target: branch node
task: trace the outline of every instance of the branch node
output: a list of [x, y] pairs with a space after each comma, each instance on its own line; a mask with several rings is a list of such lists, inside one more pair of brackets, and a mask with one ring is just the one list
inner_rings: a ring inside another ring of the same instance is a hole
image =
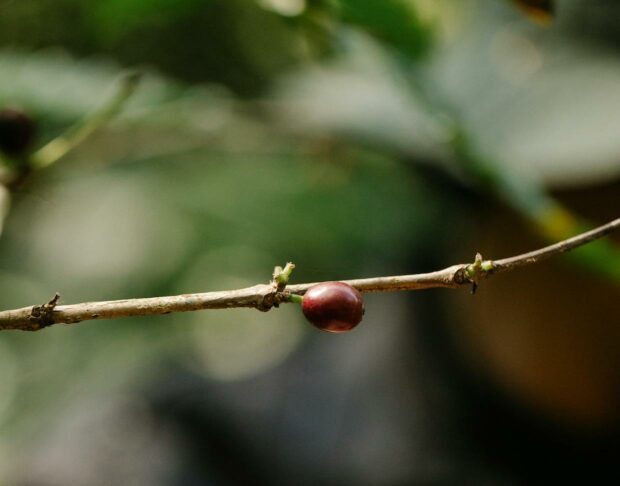
[[464, 271], [464, 275], [468, 281], [472, 284], [471, 293], [475, 294], [481, 279], [484, 278], [494, 270], [494, 264], [492, 260], [483, 260], [482, 254], [477, 253], [475, 257], [474, 263], [465, 266]]
[[55, 308], [60, 298], [60, 294], [56, 292], [53, 298], [48, 302], [44, 304], [33, 307], [30, 314], [29, 319], [31, 322], [38, 324], [37, 328], [31, 330], [39, 330], [52, 325], [55, 323], [52, 315]]
[[290, 301], [288, 299], [289, 291], [284, 291], [295, 266], [292, 262], [288, 262], [284, 267], [276, 266], [272, 274], [272, 279], [266, 291], [261, 293], [257, 302], [256, 307], [259, 311], [266, 312], [270, 310], [274, 307], [278, 308], [281, 303]]

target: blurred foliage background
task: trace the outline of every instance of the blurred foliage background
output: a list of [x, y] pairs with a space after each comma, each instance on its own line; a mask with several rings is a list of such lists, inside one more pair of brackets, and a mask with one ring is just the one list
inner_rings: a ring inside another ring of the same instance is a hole
[[[121, 114], [52, 167], [37, 172], [13, 197], [0, 242], [0, 306], [5, 309], [45, 302], [58, 290], [64, 303], [235, 288], [268, 280], [274, 264], [296, 262], [295, 282], [419, 272], [470, 259], [477, 247], [465, 239], [480, 208], [501, 200], [551, 237], [568, 235], [581, 217], [554, 201], [549, 191], [617, 181], [620, 176], [620, 6], [612, 0], [559, 1], [557, 21], [545, 28], [531, 22], [508, 1], [481, 0], [0, 0], [0, 106], [20, 106], [38, 122], [38, 147], [110, 100], [125, 72], [137, 69], [147, 74]], [[153, 378], [172, 362], [215, 381], [244, 381], [282, 364], [306, 342], [332, 338], [314, 334], [291, 306], [266, 314], [241, 310], [90, 323], [31, 334], [0, 334], [0, 469], [7, 479], [27, 467], [30, 447], [58, 425], [62, 413], [124, 393]], [[405, 296], [386, 302], [375, 296], [367, 325], [358, 330], [372, 340], [383, 328], [372, 323], [373, 312], [390, 313]], [[612, 276], [620, 276], [620, 264], [604, 261]]]

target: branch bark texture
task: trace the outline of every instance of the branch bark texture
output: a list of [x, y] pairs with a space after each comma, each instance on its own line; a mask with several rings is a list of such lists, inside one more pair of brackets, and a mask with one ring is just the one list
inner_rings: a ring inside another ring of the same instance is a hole
[[[20, 330], [35, 331], [59, 323], [72, 324], [89, 320], [156, 315], [211, 309], [250, 308], [266, 311], [283, 303], [289, 302], [291, 294], [303, 295], [307, 290], [318, 282], [283, 286], [281, 280], [275, 277], [271, 283], [233, 290], [160, 297], [82, 303], [71, 305], [58, 305], [58, 293], [48, 303], [11, 310], [0, 311], [0, 330]], [[476, 285], [482, 279], [501, 272], [509, 271], [522, 266], [534, 264], [555, 255], [574, 249], [620, 229], [620, 218], [607, 224], [558, 243], [525, 254], [498, 260], [483, 260], [479, 254], [473, 263], [455, 265], [430, 273], [349, 280], [342, 281], [363, 292], [377, 292], [439, 288], [456, 288], [465, 285]]]

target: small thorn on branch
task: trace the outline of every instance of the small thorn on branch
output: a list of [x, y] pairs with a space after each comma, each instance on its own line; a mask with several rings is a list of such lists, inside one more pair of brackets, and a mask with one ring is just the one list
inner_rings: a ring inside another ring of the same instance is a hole
[[34, 323], [39, 324], [37, 328], [32, 330], [38, 330], [53, 325], [54, 321], [52, 317], [52, 314], [60, 298], [60, 294], [56, 292], [53, 298], [48, 302], [44, 304], [36, 306], [33, 306], [30, 314], [29, 319]]

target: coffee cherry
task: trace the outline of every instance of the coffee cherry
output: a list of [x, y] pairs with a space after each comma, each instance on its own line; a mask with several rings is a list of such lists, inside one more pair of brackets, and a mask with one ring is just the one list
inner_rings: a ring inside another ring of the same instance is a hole
[[24, 155], [29, 148], [34, 138], [35, 132], [35, 124], [31, 118], [21, 110], [14, 108], [5, 108], [0, 111], [0, 151], [11, 157], [18, 157]]
[[302, 305], [302, 310], [308, 321], [321, 330], [334, 333], [339, 333], [351, 330], [361, 322], [364, 312], [364, 305], [362, 296], [359, 291], [349, 285], [342, 282], [324, 282], [311, 287], [304, 295]]

